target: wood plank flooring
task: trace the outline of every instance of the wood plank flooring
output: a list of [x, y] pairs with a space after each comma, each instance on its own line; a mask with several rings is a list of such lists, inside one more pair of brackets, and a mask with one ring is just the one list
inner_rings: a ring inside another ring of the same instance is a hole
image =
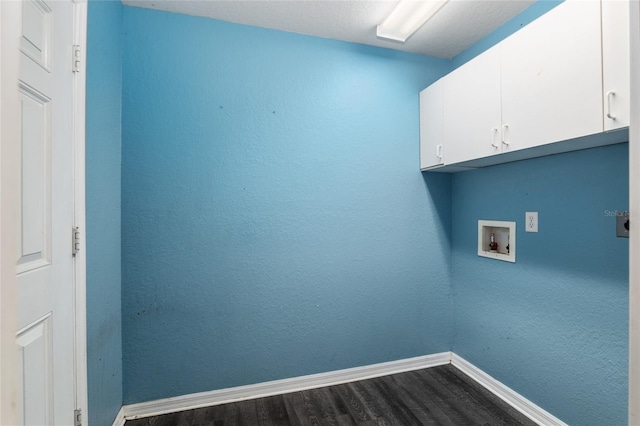
[[332, 426], [355, 425], [369, 426], [376, 425], [449, 425], [456, 426], [479, 425], [536, 425], [534, 423], [451, 365], [437, 367], [328, 387], [174, 413], [160, 416], [127, 421], [125, 426], [243, 426], [328, 425]]

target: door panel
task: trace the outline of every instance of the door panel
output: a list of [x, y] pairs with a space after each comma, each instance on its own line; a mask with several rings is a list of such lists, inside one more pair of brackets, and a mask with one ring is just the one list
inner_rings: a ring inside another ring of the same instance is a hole
[[36, 425], [47, 425], [53, 423], [52, 410], [53, 406], [52, 367], [52, 360], [50, 355], [52, 351], [51, 326], [51, 316], [47, 315], [35, 323], [18, 332], [17, 342], [19, 348], [18, 365], [19, 391], [24, 397], [24, 408], [20, 413], [19, 424]]
[[21, 160], [22, 178], [21, 239], [21, 254], [18, 264], [18, 273], [25, 272], [49, 264], [51, 211], [50, 204], [51, 197], [50, 132], [49, 106], [50, 100], [44, 95], [32, 88], [22, 84], [20, 90], [22, 96], [21, 105], [22, 156]]
[[52, 41], [52, 28], [51, 24], [52, 16], [52, 11], [46, 3], [40, 0], [25, 0], [23, 5], [21, 51], [45, 69], [50, 71], [50, 48]]

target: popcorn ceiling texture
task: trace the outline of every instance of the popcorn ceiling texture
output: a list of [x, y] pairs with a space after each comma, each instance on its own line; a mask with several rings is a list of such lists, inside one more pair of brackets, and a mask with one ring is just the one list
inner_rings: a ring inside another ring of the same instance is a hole
[[192, 0], [188, 1], [163, 0], [123, 0], [124, 5], [161, 10], [272, 29], [398, 50], [423, 55], [451, 59], [533, 4], [550, 2], [536, 2], [532, 0], [504, 1], [484, 0], [450, 2], [404, 43], [399, 43], [377, 38], [376, 27], [392, 12], [397, 0], [350, 0], [346, 1], [324, 0], [305, 1], [293, 0], [263, 1], [259, 0], [225, 1]]

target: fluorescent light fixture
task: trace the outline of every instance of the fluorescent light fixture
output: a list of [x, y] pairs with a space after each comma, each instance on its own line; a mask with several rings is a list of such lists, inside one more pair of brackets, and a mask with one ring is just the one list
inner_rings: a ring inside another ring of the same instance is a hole
[[377, 37], [403, 43], [437, 13], [449, 0], [400, 0], [391, 13], [382, 23], [377, 26]]

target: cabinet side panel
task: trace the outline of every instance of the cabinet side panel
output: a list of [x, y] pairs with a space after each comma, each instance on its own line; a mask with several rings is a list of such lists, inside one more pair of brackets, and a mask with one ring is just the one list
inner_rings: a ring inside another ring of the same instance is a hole
[[443, 163], [444, 144], [443, 137], [443, 98], [442, 81], [440, 80], [431, 85], [420, 93], [420, 168], [424, 169], [438, 165]]
[[604, 0], [602, 5], [603, 81], [604, 111], [604, 130], [608, 131], [629, 126], [630, 98], [630, 50], [629, 41], [630, 37], [629, 28], [629, 1]]

